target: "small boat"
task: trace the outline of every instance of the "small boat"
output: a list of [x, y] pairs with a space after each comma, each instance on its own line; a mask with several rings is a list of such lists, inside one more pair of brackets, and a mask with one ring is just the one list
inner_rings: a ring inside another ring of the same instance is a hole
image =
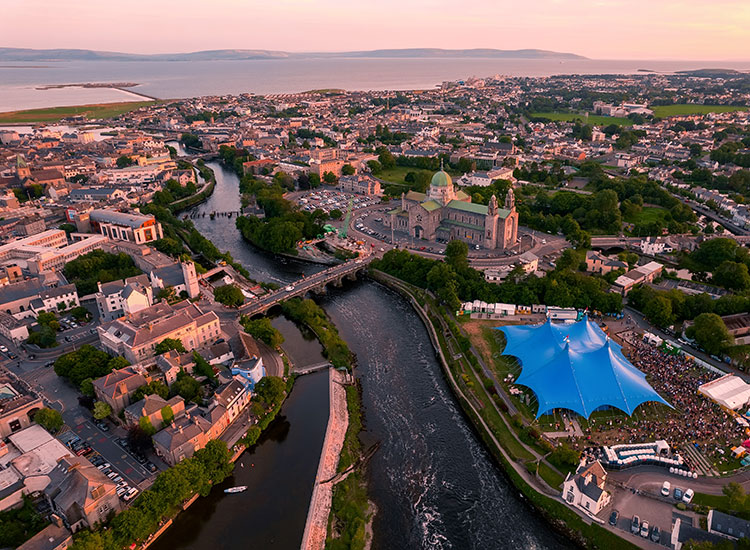
[[232, 494], [244, 492], [247, 488], [247, 486], [236, 486], [238, 487], [233, 487], [225, 489], [224, 492], [228, 494]]

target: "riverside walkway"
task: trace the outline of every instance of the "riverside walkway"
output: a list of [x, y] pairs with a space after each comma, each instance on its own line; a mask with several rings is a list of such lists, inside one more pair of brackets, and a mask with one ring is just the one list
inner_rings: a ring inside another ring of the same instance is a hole
[[336, 472], [348, 425], [348, 414], [345, 385], [348, 377], [347, 373], [329, 368], [329, 419], [306, 522], [301, 545], [301, 550], [323, 550], [325, 546], [328, 522], [332, 503], [332, 495], [334, 484], [331, 480], [336, 477]]

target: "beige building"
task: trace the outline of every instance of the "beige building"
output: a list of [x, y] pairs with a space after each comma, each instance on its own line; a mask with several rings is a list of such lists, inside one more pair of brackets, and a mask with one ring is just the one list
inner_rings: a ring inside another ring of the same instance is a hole
[[156, 220], [154, 216], [120, 212], [112, 210], [99, 210], [95, 209], [88, 214], [92, 230], [108, 237], [113, 240], [123, 240], [138, 244], [148, 243], [163, 238], [162, 225]]
[[123, 410], [131, 404], [131, 397], [135, 390], [148, 382], [144, 376], [131, 365], [122, 369], [116, 370], [104, 376], [93, 381], [93, 385], [95, 393], [97, 399], [106, 403], [112, 408], [113, 414], [117, 415]]
[[0, 440], [31, 425], [35, 413], [44, 406], [42, 399], [34, 393], [29, 391], [17, 381], [9, 376], [0, 374]]
[[618, 269], [627, 269], [628, 265], [621, 261], [605, 256], [599, 252], [589, 250], [586, 254], [586, 268], [588, 272], [601, 274], [605, 274]]
[[164, 301], [125, 317], [103, 324], [97, 328], [100, 340], [105, 350], [114, 355], [122, 355], [132, 363], [137, 363], [153, 356], [156, 345], [167, 338], [181, 340], [186, 350], [192, 350], [219, 338], [221, 333], [219, 319], [214, 312], [205, 313], [194, 304], [186, 300], [172, 306]]
[[182, 397], [176, 396], [166, 400], [156, 394], [152, 394], [145, 397], [141, 400], [129, 406], [125, 409], [125, 421], [130, 425], [138, 425], [141, 418], [146, 417], [153, 428], [157, 431], [163, 428], [165, 423], [164, 416], [170, 409], [173, 419], [180, 419], [185, 413], [185, 403]]

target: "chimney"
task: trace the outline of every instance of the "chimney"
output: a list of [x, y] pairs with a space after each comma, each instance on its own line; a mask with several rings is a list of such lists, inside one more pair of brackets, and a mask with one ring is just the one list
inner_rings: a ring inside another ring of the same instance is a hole
[[64, 527], [63, 526], [63, 522], [61, 517], [56, 514], [52, 514], [50, 517], [51, 522], [56, 526], [60, 528]]

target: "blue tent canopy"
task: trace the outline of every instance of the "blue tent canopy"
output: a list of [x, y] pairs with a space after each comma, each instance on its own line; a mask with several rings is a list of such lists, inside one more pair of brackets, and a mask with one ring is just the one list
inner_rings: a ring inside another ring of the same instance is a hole
[[647, 382], [644, 374], [631, 364], [622, 353], [621, 346], [609, 339], [599, 326], [585, 318], [575, 323], [552, 324], [550, 320], [541, 325], [505, 326], [496, 328], [505, 334], [507, 343], [502, 355], [517, 356], [523, 370], [515, 383], [529, 387], [535, 394], [539, 404], [537, 417], [557, 408], [572, 410], [587, 418], [598, 408], [606, 406], [615, 407], [630, 415], [641, 404], [648, 401], [659, 402], [671, 407]]

